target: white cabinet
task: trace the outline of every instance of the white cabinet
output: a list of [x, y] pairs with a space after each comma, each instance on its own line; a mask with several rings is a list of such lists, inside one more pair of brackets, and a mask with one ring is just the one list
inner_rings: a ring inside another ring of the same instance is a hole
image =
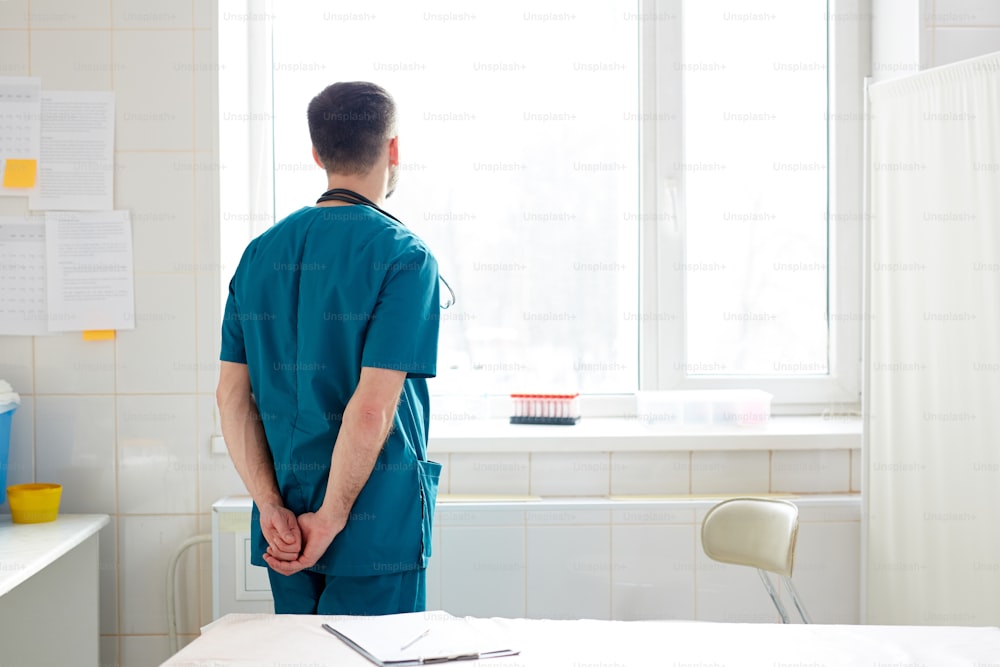
[[108, 515], [61, 515], [56, 521], [37, 524], [12, 524], [9, 516], [0, 518], [0, 665], [16, 665], [20, 667], [50, 667], [56, 665], [72, 665], [76, 667], [97, 667], [99, 663], [99, 530], [110, 521]]
[[250, 525], [251, 503], [248, 497], [227, 497], [213, 504], [212, 525], [213, 590], [213, 617], [218, 618], [226, 614], [236, 612], [274, 612], [268, 577], [265, 568], [250, 565]]

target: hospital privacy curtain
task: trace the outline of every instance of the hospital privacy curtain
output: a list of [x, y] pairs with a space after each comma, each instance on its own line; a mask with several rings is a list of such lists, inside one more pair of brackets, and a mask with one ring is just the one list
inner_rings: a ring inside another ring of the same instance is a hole
[[875, 624], [1000, 625], [1000, 142], [1000, 54], [992, 54], [869, 87], [869, 173], [870, 219], [867, 224], [865, 348], [865, 582], [866, 622]]

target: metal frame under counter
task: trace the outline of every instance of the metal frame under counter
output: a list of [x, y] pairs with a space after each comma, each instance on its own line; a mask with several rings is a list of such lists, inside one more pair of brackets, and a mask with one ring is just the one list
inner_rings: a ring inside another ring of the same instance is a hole
[[9, 515], [0, 517], [0, 654], [0, 665], [34, 666], [71, 665], [82, 667], [100, 665], [99, 644], [99, 532], [109, 521], [108, 515], [61, 515], [53, 522], [33, 524], [13, 524]]

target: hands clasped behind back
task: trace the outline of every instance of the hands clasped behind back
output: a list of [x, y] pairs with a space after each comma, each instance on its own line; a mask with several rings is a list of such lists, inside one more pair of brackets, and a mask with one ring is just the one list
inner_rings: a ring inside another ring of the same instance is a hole
[[262, 532], [269, 546], [263, 557], [270, 568], [279, 573], [287, 576], [313, 566], [326, 551], [336, 536], [343, 528], [346, 522], [340, 522], [320, 513], [305, 513], [297, 517], [289, 509], [282, 507], [270, 506], [266, 508], [260, 508]]
[[297, 559], [302, 550], [302, 538], [301, 531], [294, 513], [283, 506], [274, 504], [267, 504], [259, 507], [261, 529], [264, 537], [269, 546], [265, 555], [265, 561], [269, 555], [272, 559], [284, 561], [293, 561]]

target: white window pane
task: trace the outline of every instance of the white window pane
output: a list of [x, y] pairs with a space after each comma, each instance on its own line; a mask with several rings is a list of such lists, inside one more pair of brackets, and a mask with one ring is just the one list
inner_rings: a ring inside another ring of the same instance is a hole
[[636, 25], [617, 4], [598, 2], [541, 3], [525, 1], [498, 3], [411, 3], [400, 1], [371, 2], [347, 12], [321, 2], [276, 3], [274, 26], [275, 204], [277, 218], [314, 201], [326, 187], [323, 171], [312, 165], [305, 110], [310, 99], [328, 84], [342, 80], [370, 80], [390, 90], [399, 106], [402, 171], [398, 190], [385, 207], [428, 241], [459, 300], [456, 306], [442, 312], [439, 375], [432, 388], [439, 393], [497, 393], [578, 389], [585, 392], [628, 392], [637, 388], [638, 238], [636, 216], [638, 189], [638, 49]]
[[736, 0], [686, 1], [683, 13], [685, 164], [686, 257], [679, 269], [686, 281], [687, 365], [698, 374], [756, 374], [765, 375], [826, 374], [828, 370], [827, 289], [827, 37], [825, 0], [764, 0], [750, 4]]

